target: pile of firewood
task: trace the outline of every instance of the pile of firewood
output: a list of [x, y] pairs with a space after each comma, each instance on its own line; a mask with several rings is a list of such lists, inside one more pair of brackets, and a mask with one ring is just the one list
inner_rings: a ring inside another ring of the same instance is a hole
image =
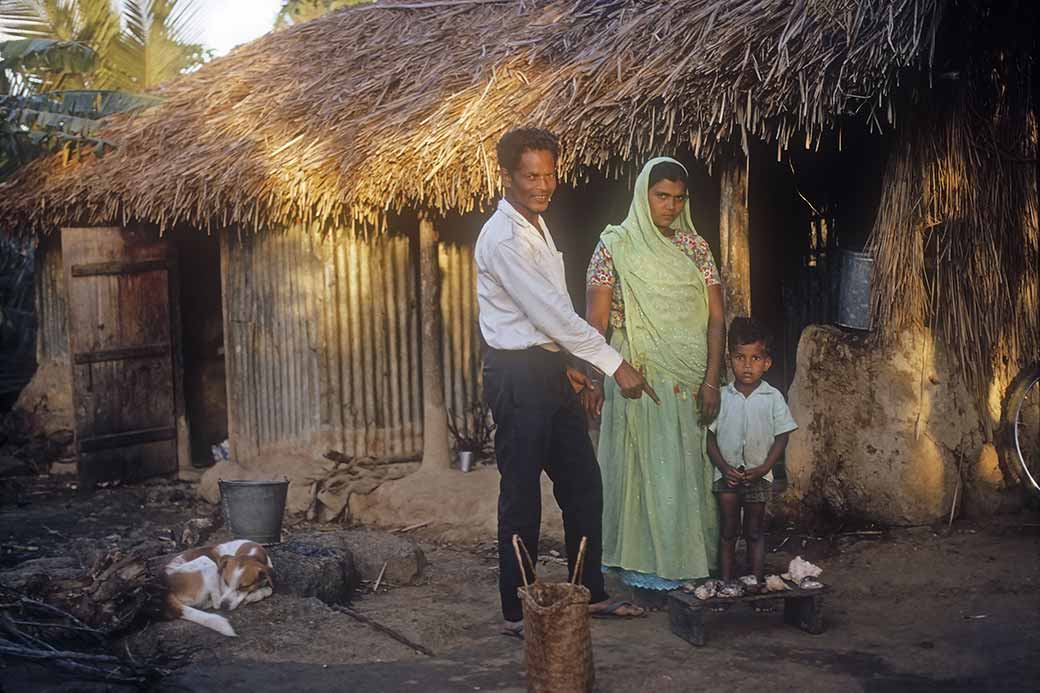
[[157, 680], [188, 660], [190, 652], [153, 652], [146, 656], [132, 654], [127, 647], [122, 653], [114, 651], [117, 638], [131, 631], [156, 613], [161, 593], [160, 571], [170, 547], [159, 543], [148, 543], [126, 551], [112, 550], [100, 556], [86, 574], [75, 576], [66, 571], [56, 577], [46, 572], [34, 573], [31, 565], [5, 574], [0, 589], [0, 657], [34, 662], [80, 678], [144, 685]]

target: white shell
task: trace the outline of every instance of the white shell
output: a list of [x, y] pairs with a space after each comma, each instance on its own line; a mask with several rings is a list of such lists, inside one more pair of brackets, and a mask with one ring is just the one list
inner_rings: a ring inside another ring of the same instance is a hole
[[807, 577], [818, 577], [822, 572], [822, 568], [811, 563], [798, 556], [790, 562], [787, 573], [784, 573], [783, 578], [799, 584]]

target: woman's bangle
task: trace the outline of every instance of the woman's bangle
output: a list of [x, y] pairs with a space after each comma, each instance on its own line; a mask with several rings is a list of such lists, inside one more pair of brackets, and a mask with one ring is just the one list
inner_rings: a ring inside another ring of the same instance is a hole
[[705, 381], [701, 384], [712, 389], [716, 391], [720, 391], [720, 387], [715, 385], [713, 385]]

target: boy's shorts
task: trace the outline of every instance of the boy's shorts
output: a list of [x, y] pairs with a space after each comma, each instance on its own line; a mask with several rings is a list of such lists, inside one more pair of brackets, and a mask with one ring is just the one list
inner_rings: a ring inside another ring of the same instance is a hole
[[769, 501], [771, 493], [772, 481], [760, 478], [753, 481], [750, 485], [733, 487], [728, 486], [724, 478], [714, 480], [712, 487], [713, 492], [717, 494], [722, 493], [735, 493], [739, 495], [743, 503], [765, 503]]

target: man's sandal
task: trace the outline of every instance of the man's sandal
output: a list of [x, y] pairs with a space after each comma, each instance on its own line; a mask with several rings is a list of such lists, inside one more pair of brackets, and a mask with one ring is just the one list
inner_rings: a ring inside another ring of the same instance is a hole
[[523, 621], [511, 622], [505, 621], [500, 631], [501, 634], [510, 637], [516, 638], [520, 640], [524, 640], [524, 626]]

